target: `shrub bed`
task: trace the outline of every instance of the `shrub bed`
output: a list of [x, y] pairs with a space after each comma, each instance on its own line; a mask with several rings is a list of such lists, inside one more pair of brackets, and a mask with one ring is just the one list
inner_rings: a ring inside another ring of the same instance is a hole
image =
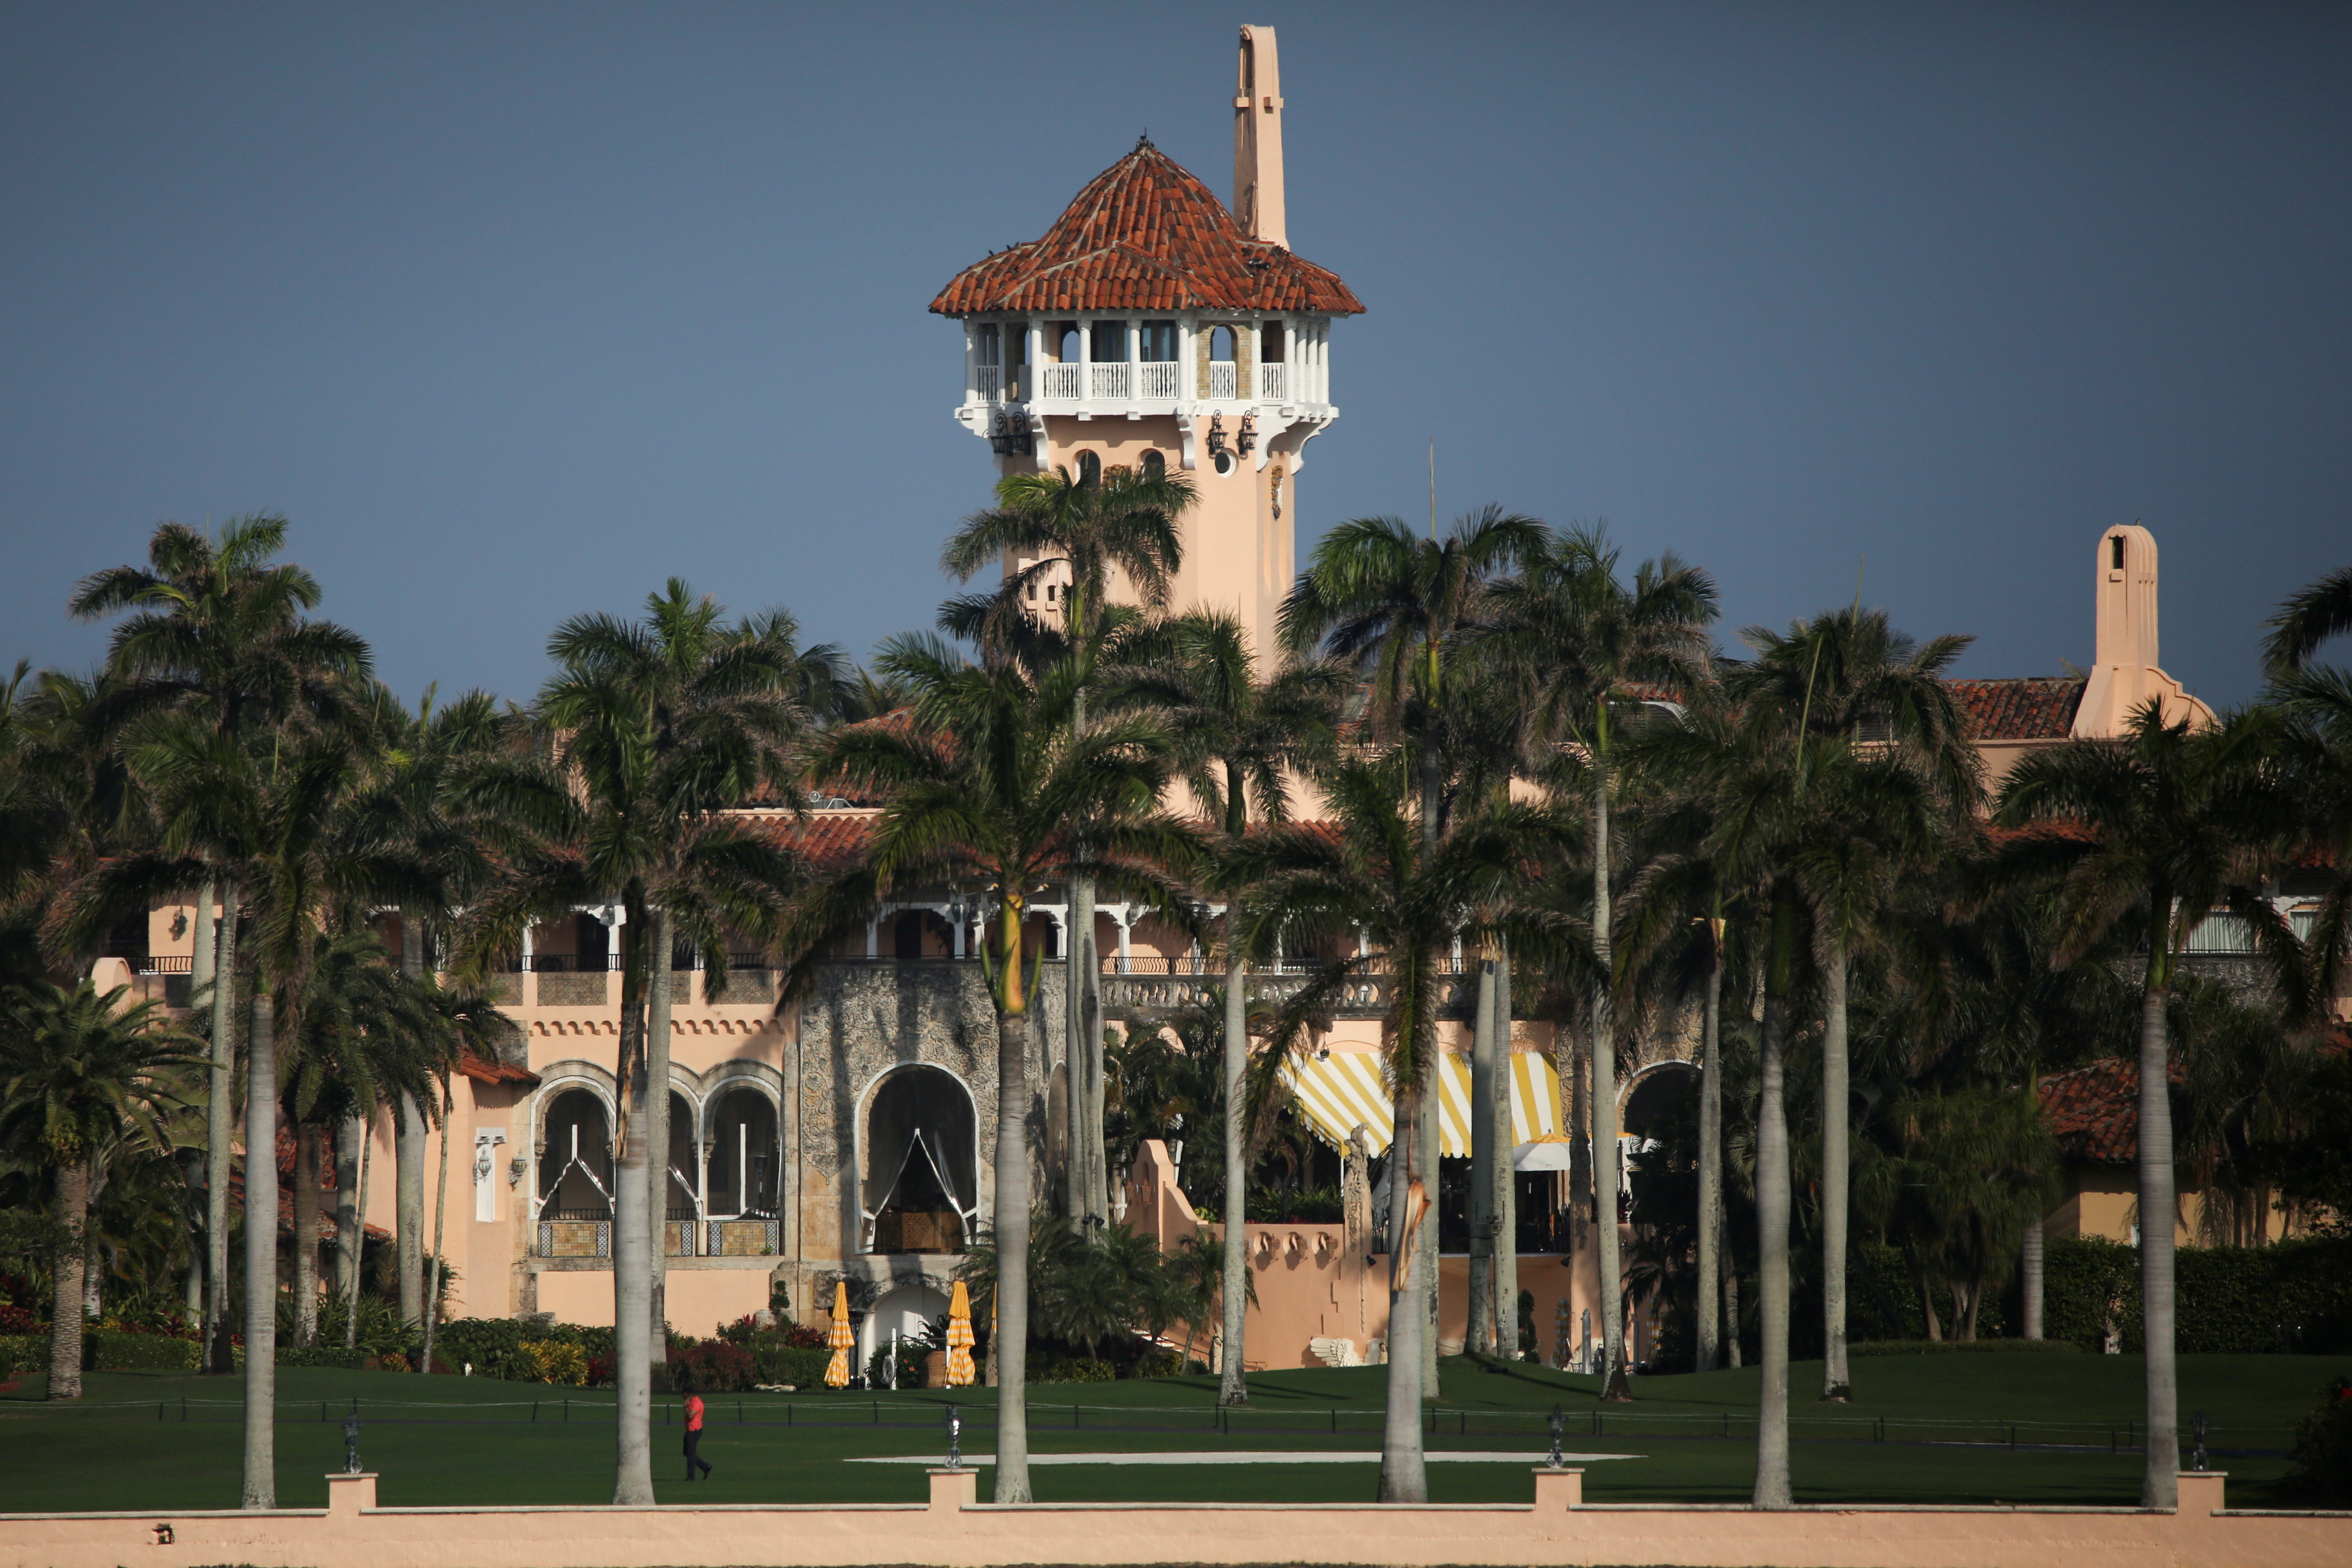
[[92, 1328], [84, 1331], [84, 1370], [105, 1371], [157, 1371], [192, 1373], [201, 1370], [201, 1346], [194, 1340], [164, 1335]]
[[1855, 1358], [1960, 1352], [2055, 1352], [2080, 1353], [2084, 1347], [2071, 1341], [2050, 1340], [2028, 1341], [2014, 1339], [1981, 1339], [1967, 1342], [1913, 1340], [1853, 1342], [1847, 1346], [1849, 1357]]

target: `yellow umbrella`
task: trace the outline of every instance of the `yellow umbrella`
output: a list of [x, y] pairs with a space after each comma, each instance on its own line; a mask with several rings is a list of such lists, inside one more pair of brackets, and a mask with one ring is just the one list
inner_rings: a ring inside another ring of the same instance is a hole
[[958, 1279], [953, 1285], [947, 1332], [946, 1384], [949, 1387], [972, 1384], [977, 1378], [971, 1351], [975, 1343], [967, 1284]]
[[856, 1342], [850, 1321], [845, 1281], [837, 1281], [828, 1342], [834, 1352], [824, 1373], [825, 1384], [832, 1388], [845, 1388], [850, 1381], [850, 1354]]

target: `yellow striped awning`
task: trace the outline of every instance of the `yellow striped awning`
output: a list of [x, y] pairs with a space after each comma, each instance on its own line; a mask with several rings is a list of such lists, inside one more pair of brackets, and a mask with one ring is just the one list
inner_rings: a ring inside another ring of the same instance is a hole
[[[1372, 1153], [1387, 1151], [1394, 1115], [1378, 1053], [1333, 1051], [1320, 1058], [1293, 1059], [1282, 1073], [1305, 1119], [1317, 1134], [1335, 1145], [1344, 1145], [1356, 1127], [1364, 1128]], [[1559, 1083], [1549, 1058], [1541, 1052], [1512, 1052], [1508, 1058], [1514, 1146], [1559, 1133]], [[1443, 1154], [1464, 1158], [1470, 1153], [1471, 1068], [1467, 1055], [1445, 1053], [1441, 1056], [1440, 1136]]]

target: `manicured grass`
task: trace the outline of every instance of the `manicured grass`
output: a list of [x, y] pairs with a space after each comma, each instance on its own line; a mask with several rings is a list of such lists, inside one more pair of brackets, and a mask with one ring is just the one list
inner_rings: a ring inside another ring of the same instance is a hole
[[[1803, 1501], [2130, 1503], [2137, 1500], [2140, 1363], [2133, 1357], [2023, 1353], [1857, 1360], [1853, 1405], [1818, 1404], [1819, 1363], [1799, 1363], [1791, 1380], [1796, 1489]], [[488, 1380], [288, 1368], [279, 1373], [278, 1496], [285, 1507], [323, 1506], [326, 1472], [342, 1468], [341, 1417], [359, 1401], [362, 1455], [387, 1505], [609, 1501], [614, 1445], [611, 1394]], [[1600, 1501], [1745, 1501], [1752, 1480], [1755, 1370], [1639, 1379], [1633, 1405], [1598, 1406], [1592, 1381], [1519, 1365], [1491, 1372], [1458, 1357], [1446, 1363], [1431, 1447], [1541, 1453], [1548, 1411], [1562, 1406], [1568, 1450], [1641, 1455], [1587, 1468], [1587, 1495]], [[228, 1508], [238, 1498], [242, 1409], [236, 1380], [135, 1373], [89, 1374], [80, 1405], [46, 1405], [37, 1376], [0, 1400], [0, 1511]], [[702, 1452], [718, 1468], [708, 1482], [682, 1482], [677, 1425], [656, 1426], [655, 1475], [661, 1501], [916, 1501], [925, 1490], [919, 1466], [844, 1464], [852, 1456], [941, 1452], [948, 1392], [713, 1398]], [[1032, 1450], [1040, 1452], [1377, 1447], [1385, 1373], [1368, 1368], [1254, 1375], [1252, 1406], [1221, 1419], [1209, 1377], [1044, 1387], [1031, 1391]], [[2202, 1356], [2182, 1358], [2182, 1414], [2209, 1413], [2214, 1468], [2229, 1469], [2234, 1503], [2269, 1502], [2293, 1430], [2342, 1357]], [[1041, 1500], [1361, 1501], [1372, 1497], [1377, 1467], [1365, 1466], [1047, 1467], [1034, 1473]], [[1433, 1465], [1431, 1492], [1440, 1501], [1524, 1501], [1531, 1493], [1525, 1464]], [[993, 1394], [958, 1390], [968, 1454], [992, 1450]]]

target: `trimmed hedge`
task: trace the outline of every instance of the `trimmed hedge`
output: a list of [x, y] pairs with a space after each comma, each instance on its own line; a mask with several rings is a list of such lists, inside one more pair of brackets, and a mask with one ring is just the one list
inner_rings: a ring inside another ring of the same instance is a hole
[[282, 1367], [320, 1367], [345, 1370], [364, 1370], [380, 1359], [364, 1350], [345, 1348], [338, 1343], [306, 1346], [280, 1344], [276, 1351], [276, 1363]]
[[1968, 1342], [1912, 1340], [1895, 1341], [1869, 1341], [1850, 1342], [1847, 1348], [1849, 1358], [1923, 1355], [1959, 1352], [2053, 1352], [2081, 1353], [2084, 1347], [2073, 1342], [2058, 1340], [2028, 1341], [2014, 1339], [1982, 1339]]
[[832, 1352], [828, 1348], [789, 1345], [778, 1342], [763, 1342], [753, 1348], [758, 1382], [771, 1385], [791, 1385], [800, 1390], [821, 1389]]
[[1027, 1369], [1027, 1381], [1034, 1384], [1070, 1384], [1109, 1383], [1117, 1380], [1117, 1370], [1113, 1363], [1101, 1358], [1048, 1354], [1034, 1358]]
[[201, 1370], [201, 1345], [191, 1339], [89, 1328], [85, 1330], [83, 1363], [86, 1371], [155, 1371], [194, 1373]]
[[[2179, 1353], [2333, 1352], [2352, 1349], [2352, 1237], [2321, 1237], [2283, 1242], [2262, 1247], [2180, 1247], [2176, 1254], [2176, 1344]], [[2112, 1321], [2126, 1352], [2144, 1348], [2137, 1247], [2095, 1238], [2053, 1241], [2045, 1248], [2045, 1334], [2098, 1350]]]
[[46, 1372], [49, 1363], [49, 1337], [45, 1334], [0, 1334], [0, 1376], [12, 1376], [19, 1373]]

